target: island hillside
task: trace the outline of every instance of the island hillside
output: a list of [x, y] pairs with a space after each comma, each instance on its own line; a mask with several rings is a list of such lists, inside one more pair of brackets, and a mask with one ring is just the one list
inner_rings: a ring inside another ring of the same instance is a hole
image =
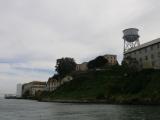
[[103, 103], [124, 104], [160, 104], [160, 70], [153, 70], [151, 69], [138, 71], [134, 72], [124, 69], [124, 67], [118, 65], [107, 69], [103, 69], [99, 70], [100, 69], [91, 70], [86, 72], [78, 73], [73, 73], [72, 75], [74, 79], [73, 80], [62, 85], [53, 92], [44, 92], [37, 98], [41, 101], [48, 101], [69, 102], [77, 102], [98, 103]]

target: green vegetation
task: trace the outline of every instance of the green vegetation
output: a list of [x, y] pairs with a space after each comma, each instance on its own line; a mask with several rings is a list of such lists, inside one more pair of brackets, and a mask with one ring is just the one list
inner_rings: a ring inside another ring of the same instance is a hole
[[76, 64], [72, 58], [63, 58], [57, 60], [56, 70], [58, 74], [52, 77], [56, 79], [60, 79], [69, 74], [74, 78], [72, 81], [65, 83], [59, 87], [53, 92], [44, 92], [40, 94], [41, 95], [36, 98], [43, 101], [56, 101], [69, 102], [67, 101], [74, 102], [93, 102], [102, 103], [100, 102], [119, 104], [160, 104], [160, 70], [154, 70], [150, 69], [146, 70], [142, 70], [141, 65], [139, 65], [136, 59], [128, 57], [123, 60], [121, 67], [117, 64], [113, 66], [107, 64], [108, 62], [104, 57], [100, 56], [95, 59], [90, 61], [88, 65], [89, 70], [81, 72], [75, 71], [75, 66]]
[[114, 67], [99, 71], [89, 71], [85, 73], [75, 73], [73, 74], [74, 80], [71, 81], [61, 86], [55, 91], [51, 93], [46, 92], [41, 95], [41, 99], [58, 100], [79, 100], [98, 101], [96, 102], [103, 100], [107, 103], [126, 104], [160, 104], [160, 71], [158, 70], [145, 70], [138, 72], [131, 72], [129, 73], [124, 67], [118, 66], [114, 66]]

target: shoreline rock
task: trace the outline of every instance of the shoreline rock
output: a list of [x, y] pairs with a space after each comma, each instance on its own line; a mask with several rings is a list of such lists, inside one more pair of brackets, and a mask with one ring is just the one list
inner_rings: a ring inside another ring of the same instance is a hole
[[122, 102], [118, 102], [112, 101], [113, 102], [106, 100], [69, 100], [55, 99], [42, 99], [37, 101], [42, 102], [48, 102], [63, 103], [71, 103], [86, 104], [105, 104], [120, 105], [160, 105], [160, 102], [155, 103], [153, 102], [144, 101], [130, 102], [132, 101], [124, 102], [126, 101]]

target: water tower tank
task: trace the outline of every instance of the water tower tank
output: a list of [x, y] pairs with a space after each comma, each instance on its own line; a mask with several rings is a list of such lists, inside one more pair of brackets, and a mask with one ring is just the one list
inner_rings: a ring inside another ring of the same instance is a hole
[[134, 42], [139, 39], [138, 31], [140, 31], [138, 29], [134, 28], [131, 28], [123, 30], [123, 35], [124, 33], [123, 39], [127, 41], [128, 42]]

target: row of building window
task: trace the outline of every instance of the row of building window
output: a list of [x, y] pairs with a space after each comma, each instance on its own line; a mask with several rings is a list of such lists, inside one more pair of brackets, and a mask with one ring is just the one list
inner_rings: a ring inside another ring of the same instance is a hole
[[[151, 63], [153, 67], [155, 66], [156, 62], [154, 61], [151, 62]], [[140, 63], [142, 66], [142, 59], [140, 59]], [[148, 58], [147, 57], [147, 59], [148, 59]]]
[[113, 56], [111, 57], [107, 57], [107, 59], [117, 60], [115, 59], [117, 58]]
[[[149, 47], [151, 51], [152, 51], [155, 46], [158, 48], [160, 48], [160, 43], [159, 43], [155, 45], [154, 45], [144, 48], [145, 53], [147, 53], [148, 49]], [[141, 55], [142, 50], [141, 48], [140, 50], [138, 50]], [[136, 52], [135, 50], [134, 54], [138, 53]]]
[[[155, 57], [152, 53], [151, 55], [151, 59], [154, 59]], [[158, 58], [160, 58], [160, 52], [158, 52]], [[148, 56], [145, 56], [145, 60], [148, 60]], [[142, 58], [138, 59], [141, 61], [139, 62], [142, 62]]]
[[110, 60], [110, 63], [116, 63], [116, 60]]
[[[154, 59], [155, 57], [152, 53], [151, 55], [151, 59]], [[149, 57], [147, 56], [145, 56], [145, 60], [148, 60]], [[158, 58], [160, 58], [160, 52], [158, 52]], [[139, 61], [142, 62], [142, 58], [140, 58]]]

